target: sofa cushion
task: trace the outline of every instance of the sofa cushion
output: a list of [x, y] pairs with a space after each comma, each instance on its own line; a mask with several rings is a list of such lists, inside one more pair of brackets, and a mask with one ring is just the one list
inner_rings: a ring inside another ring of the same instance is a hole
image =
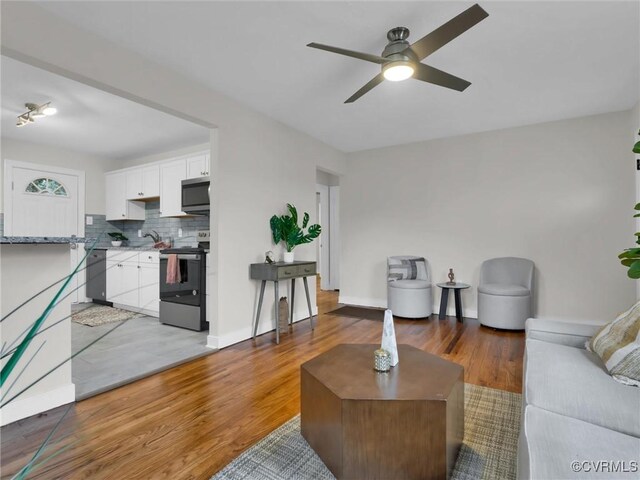
[[640, 301], [612, 321], [601, 328], [586, 345], [588, 349], [598, 355], [613, 378], [624, 384], [640, 386]]
[[391, 288], [416, 289], [426, 289], [431, 287], [430, 281], [422, 280], [397, 280], [388, 283]]
[[486, 284], [478, 285], [478, 292], [491, 295], [508, 296], [526, 296], [530, 294], [529, 289], [521, 285], [515, 285], [501, 284], [490, 283]]
[[610, 377], [596, 355], [586, 350], [527, 338], [526, 342], [523, 402], [532, 405], [554, 412], [572, 417], [623, 433], [640, 437], [640, 389], [620, 384]]
[[[520, 444], [518, 456], [518, 479], [613, 479], [638, 478], [638, 452], [640, 452], [640, 439], [572, 418], [531, 406], [527, 406], [524, 412], [524, 434], [525, 442]], [[599, 463], [608, 461], [610, 465]]]
[[546, 318], [531, 318], [526, 321], [526, 338], [541, 340], [580, 348], [584, 348], [585, 342], [593, 336], [602, 326], [605, 322], [600, 321], [560, 319]]

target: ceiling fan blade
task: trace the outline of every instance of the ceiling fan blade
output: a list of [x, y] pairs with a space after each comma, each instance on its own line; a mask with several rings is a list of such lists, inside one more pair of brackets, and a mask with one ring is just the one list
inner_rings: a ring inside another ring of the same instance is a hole
[[430, 66], [420, 63], [415, 66], [413, 78], [416, 79], [448, 88], [459, 91], [464, 91], [471, 83], [465, 80]]
[[488, 13], [477, 4], [476, 4], [414, 43], [409, 47], [418, 57], [420, 61], [454, 39], [487, 17]]
[[384, 81], [384, 77], [382, 73], [380, 73], [371, 80], [350, 97], [343, 103], [352, 103], [372, 89]]
[[309, 47], [324, 50], [335, 53], [359, 59], [378, 64], [382, 64], [388, 62], [385, 58], [375, 55], [364, 53], [354, 51], [326, 45], [311, 42], [307, 46]]

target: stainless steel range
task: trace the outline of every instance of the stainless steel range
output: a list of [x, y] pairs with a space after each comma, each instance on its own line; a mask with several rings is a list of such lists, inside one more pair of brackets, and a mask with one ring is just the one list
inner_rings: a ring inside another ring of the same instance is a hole
[[165, 249], [160, 251], [160, 296], [159, 321], [164, 324], [200, 331], [208, 329], [208, 322], [206, 318], [206, 250], [201, 247], [186, 247]]

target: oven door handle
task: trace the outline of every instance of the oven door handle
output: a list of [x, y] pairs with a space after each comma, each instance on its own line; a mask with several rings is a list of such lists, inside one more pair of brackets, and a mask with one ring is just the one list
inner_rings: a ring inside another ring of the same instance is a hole
[[[177, 253], [174, 255], [177, 255], [179, 260], [191, 259], [192, 260], [200, 260], [201, 258], [201, 254], [191, 254]], [[171, 254], [160, 254], [159, 257], [161, 259], [168, 259]]]

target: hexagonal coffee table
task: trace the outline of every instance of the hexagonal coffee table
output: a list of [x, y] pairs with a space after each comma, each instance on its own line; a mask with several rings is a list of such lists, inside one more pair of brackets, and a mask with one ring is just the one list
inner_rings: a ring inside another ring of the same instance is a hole
[[303, 364], [301, 368], [301, 434], [338, 479], [404, 479], [449, 478], [464, 436], [464, 390], [463, 367], [408, 345], [398, 345], [400, 363], [387, 374], [373, 371], [374, 352], [380, 345], [347, 344], [336, 347]]

